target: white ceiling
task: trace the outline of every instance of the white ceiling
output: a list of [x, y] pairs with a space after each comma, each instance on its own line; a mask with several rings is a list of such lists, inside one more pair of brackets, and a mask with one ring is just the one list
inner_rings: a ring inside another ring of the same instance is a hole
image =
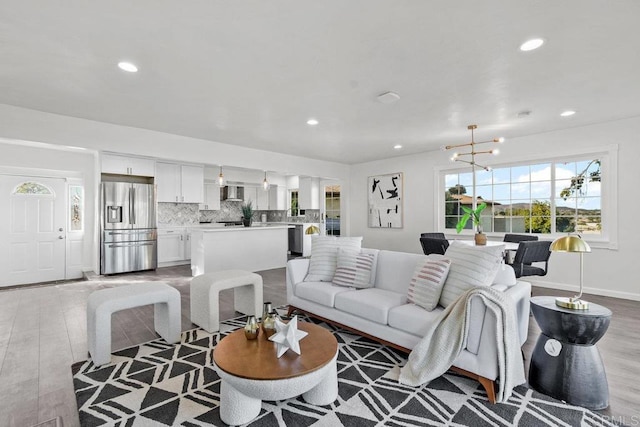
[[[355, 163], [436, 149], [441, 145], [468, 141], [467, 124], [478, 123], [477, 139], [522, 136], [640, 115], [640, 0], [484, 0], [429, 1], [425, 0], [285, 0], [188, 0], [33, 1], [3, 0], [0, 4], [0, 103], [60, 114], [343, 163]], [[517, 46], [533, 36], [546, 38], [546, 44], [536, 51], [521, 53]], [[396, 104], [382, 104], [375, 97], [391, 89], [402, 97]], [[136, 63], [141, 71], [135, 74], [122, 73], [115, 65], [123, 59]], [[558, 114], [567, 108], [579, 112], [566, 119]], [[313, 128], [305, 123], [312, 116], [321, 123]], [[517, 112], [531, 110], [530, 116], [518, 119]], [[393, 150], [393, 144], [403, 144], [402, 151]]]

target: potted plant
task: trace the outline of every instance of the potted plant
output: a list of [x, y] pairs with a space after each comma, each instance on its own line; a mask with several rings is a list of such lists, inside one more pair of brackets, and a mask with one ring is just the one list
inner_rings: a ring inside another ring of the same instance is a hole
[[458, 222], [456, 226], [457, 233], [460, 233], [467, 223], [470, 218], [472, 219], [476, 232], [474, 237], [476, 245], [486, 245], [487, 239], [486, 235], [482, 233], [481, 213], [487, 206], [486, 202], [478, 205], [475, 210], [464, 206], [461, 206], [465, 213]]
[[253, 207], [252, 202], [251, 200], [246, 203], [243, 203], [241, 206], [243, 216], [242, 221], [244, 226], [246, 227], [250, 227], [252, 222], [253, 211]]

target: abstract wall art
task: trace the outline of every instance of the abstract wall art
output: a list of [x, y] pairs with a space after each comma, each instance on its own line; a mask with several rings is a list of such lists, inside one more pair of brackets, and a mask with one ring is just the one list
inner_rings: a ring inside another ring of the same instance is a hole
[[374, 228], [403, 228], [403, 173], [398, 173], [368, 177], [368, 226]]

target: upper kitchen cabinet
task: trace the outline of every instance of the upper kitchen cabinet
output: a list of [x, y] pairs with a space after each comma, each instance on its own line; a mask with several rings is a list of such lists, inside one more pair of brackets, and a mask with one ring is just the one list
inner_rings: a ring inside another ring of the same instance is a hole
[[254, 208], [255, 209], [256, 209], [257, 203], [257, 188], [253, 186], [244, 186], [243, 200], [245, 204], [251, 201]]
[[199, 210], [220, 210], [220, 185], [216, 182], [204, 182], [204, 201], [199, 206]]
[[320, 187], [319, 178], [309, 177], [301, 177], [299, 179], [299, 209], [320, 209]]
[[269, 189], [269, 209], [274, 210], [287, 210], [286, 201], [286, 187], [281, 185], [271, 185]]
[[151, 159], [125, 156], [103, 153], [101, 157], [102, 163], [102, 173], [143, 176], [151, 177], [155, 176], [155, 160]]
[[204, 199], [204, 170], [203, 166], [183, 165], [171, 163], [157, 162], [156, 167], [157, 201], [162, 202], [197, 203], [203, 203]]
[[265, 189], [261, 186], [256, 188], [256, 209], [259, 210], [268, 210], [270, 209], [269, 200], [269, 191], [267, 190], [263, 190]]

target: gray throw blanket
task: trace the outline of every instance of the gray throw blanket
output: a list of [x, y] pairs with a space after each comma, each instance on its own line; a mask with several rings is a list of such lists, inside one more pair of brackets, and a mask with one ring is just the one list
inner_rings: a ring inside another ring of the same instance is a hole
[[442, 312], [439, 321], [433, 323], [423, 338], [413, 349], [405, 366], [401, 368], [399, 382], [406, 385], [417, 386], [427, 383], [445, 373], [463, 349], [467, 336], [471, 297], [479, 296], [497, 320], [495, 341], [483, 345], [495, 345], [498, 350], [498, 374], [499, 384], [496, 400], [499, 403], [505, 402], [510, 396], [514, 387], [525, 382], [524, 367], [521, 356], [517, 326], [517, 320], [514, 305], [504, 292], [494, 290], [489, 287], [479, 287], [468, 290]]

